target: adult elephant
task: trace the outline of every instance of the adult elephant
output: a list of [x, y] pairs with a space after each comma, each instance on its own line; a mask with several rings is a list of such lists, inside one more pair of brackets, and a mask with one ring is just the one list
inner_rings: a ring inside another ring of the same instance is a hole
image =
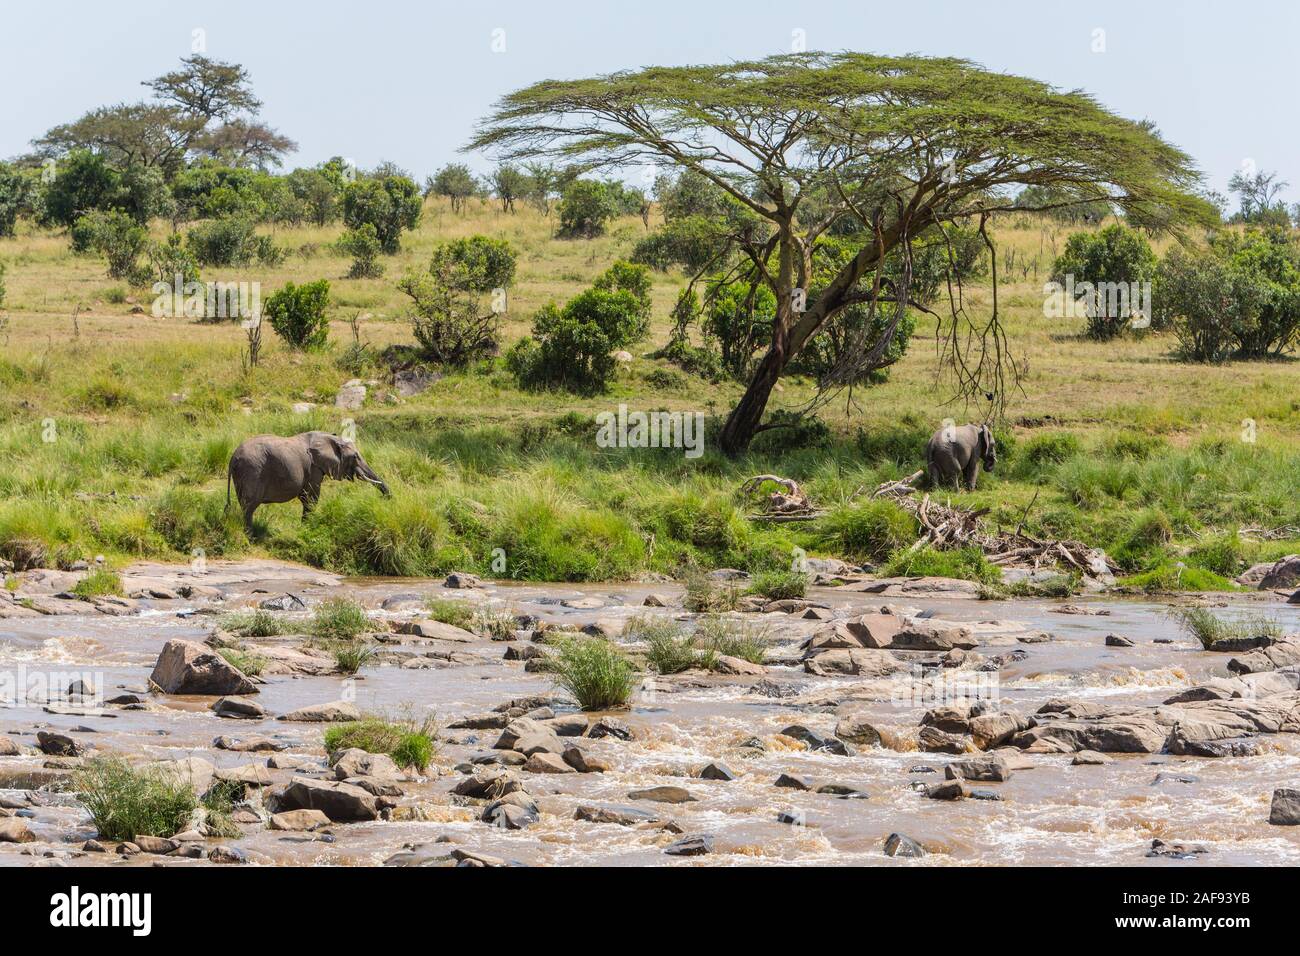
[[300, 500], [305, 520], [319, 498], [322, 481], [327, 477], [339, 480], [363, 480], [376, 486], [386, 498], [391, 495], [387, 486], [369, 467], [351, 442], [326, 432], [312, 431], [292, 436], [258, 435], [245, 440], [233, 453], [228, 467], [227, 508], [232, 484], [243, 513], [246, 532], [252, 537], [252, 515], [261, 504]]
[[996, 443], [988, 425], [967, 424], [962, 426], [946, 425], [933, 434], [926, 447], [926, 466], [932, 487], [962, 485], [971, 490], [975, 490], [978, 468], [982, 461], [985, 471], [993, 471], [997, 460]]

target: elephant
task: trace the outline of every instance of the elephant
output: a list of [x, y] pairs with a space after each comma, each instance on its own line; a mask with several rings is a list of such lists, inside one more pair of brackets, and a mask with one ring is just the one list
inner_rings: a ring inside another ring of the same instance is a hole
[[926, 446], [926, 466], [932, 487], [944, 485], [963, 484], [969, 490], [975, 490], [978, 467], [982, 460], [985, 471], [993, 471], [997, 460], [995, 440], [988, 426], [968, 424], [963, 426], [947, 425], [935, 432]]
[[261, 504], [300, 500], [305, 520], [319, 498], [322, 481], [327, 477], [339, 480], [363, 480], [377, 487], [386, 498], [392, 496], [389, 488], [370, 468], [350, 441], [325, 432], [311, 431], [290, 437], [259, 435], [247, 439], [235, 450], [229, 463], [226, 506], [229, 507], [231, 484], [243, 511], [246, 533], [253, 536], [252, 515]]

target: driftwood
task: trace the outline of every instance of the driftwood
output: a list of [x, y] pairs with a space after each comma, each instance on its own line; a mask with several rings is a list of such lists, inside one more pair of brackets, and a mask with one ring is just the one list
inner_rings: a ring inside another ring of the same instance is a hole
[[813, 508], [806, 495], [794, 480], [768, 474], [753, 476], [744, 482], [739, 490], [742, 495], [759, 498], [759, 491], [765, 483], [773, 483], [782, 488], [784, 492], [772, 492], [762, 499], [762, 511], [748, 516], [750, 520], [780, 523], [815, 520], [826, 512]]
[[876, 488], [871, 497], [889, 499], [914, 516], [923, 532], [909, 550], [917, 550], [926, 546], [945, 549], [975, 546], [981, 549], [990, 563], [1002, 567], [1027, 567], [1037, 571], [1043, 564], [1096, 577], [1117, 570], [1102, 551], [1073, 540], [1043, 540], [1024, 533], [1021, 529], [1038, 495], [1022, 515], [1015, 531], [989, 534], [980, 521], [989, 509], [965, 509], [936, 501], [926, 492], [918, 501], [916, 483], [925, 474], [919, 470], [905, 479], [883, 483]]

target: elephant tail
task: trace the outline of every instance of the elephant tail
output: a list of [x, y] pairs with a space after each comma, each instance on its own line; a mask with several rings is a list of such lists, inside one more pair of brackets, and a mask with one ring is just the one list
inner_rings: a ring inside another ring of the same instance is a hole
[[225, 510], [228, 511], [230, 503], [232, 474], [230, 469], [228, 467], [227, 484], [227, 497], [226, 499]]

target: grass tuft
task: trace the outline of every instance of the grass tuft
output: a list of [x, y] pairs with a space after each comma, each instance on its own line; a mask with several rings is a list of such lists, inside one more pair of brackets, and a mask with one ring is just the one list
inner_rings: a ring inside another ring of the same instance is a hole
[[602, 639], [565, 639], [556, 643], [558, 653], [553, 658], [549, 669], [557, 685], [570, 693], [578, 702], [581, 709], [585, 711], [626, 708], [635, 685], [635, 672], [629, 661], [615, 646]]
[[200, 803], [192, 785], [181, 781], [175, 774], [159, 768], [134, 769], [121, 758], [97, 757], [88, 760], [74, 775], [74, 784], [79, 800], [89, 813], [101, 838], [114, 841], [128, 841], [139, 835], [169, 837], [185, 828]]

